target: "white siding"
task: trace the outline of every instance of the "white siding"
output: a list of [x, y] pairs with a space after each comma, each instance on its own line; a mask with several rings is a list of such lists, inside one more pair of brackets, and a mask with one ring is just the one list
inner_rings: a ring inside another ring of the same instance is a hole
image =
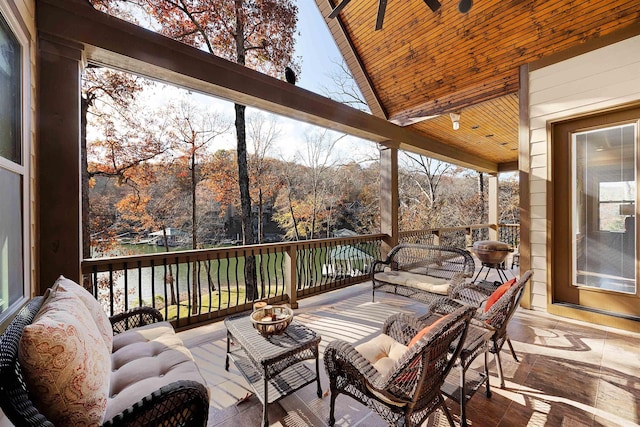
[[562, 119], [640, 100], [640, 35], [595, 51], [531, 72], [529, 78], [530, 144], [530, 198], [532, 219], [531, 236], [532, 267], [535, 271], [532, 289], [532, 304], [534, 309], [546, 310], [547, 302], [547, 266], [546, 227], [541, 226], [548, 220], [546, 211], [547, 191], [547, 183], [550, 179], [547, 152], [549, 146], [547, 130], [548, 124]]

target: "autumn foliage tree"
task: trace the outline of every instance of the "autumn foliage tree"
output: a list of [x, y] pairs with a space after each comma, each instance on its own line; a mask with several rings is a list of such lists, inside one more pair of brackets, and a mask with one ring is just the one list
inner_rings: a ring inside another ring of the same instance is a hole
[[[286, 65], [298, 73], [300, 68], [293, 56], [297, 21], [297, 7], [294, 0], [135, 0], [131, 3], [138, 5], [154, 22], [153, 27], [166, 36], [206, 51], [210, 53], [249, 67], [278, 78], [282, 78]], [[237, 141], [238, 171], [238, 179], [241, 205], [243, 241], [246, 245], [254, 243], [251, 213], [251, 205], [246, 138], [246, 106], [235, 103], [235, 124]], [[245, 275], [248, 295], [251, 300], [257, 297], [255, 286], [256, 274], [254, 261], [250, 258], [245, 264]], [[118, 0], [93, 0], [95, 6], [107, 9]]]
[[[130, 113], [134, 107], [136, 96], [145, 86], [142, 80], [132, 75], [104, 68], [90, 67], [84, 70], [82, 82], [81, 109], [81, 150], [82, 192], [82, 233], [83, 255], [86, 259], [91, 256], [91, 235], [101, 234], [103, 242], [111, 240], [104, 238], [109, 228], [97, 228], [99, 224], [90, 220], [89, 188], [93, 183], [92, 178], [97, 175], [116, 177], [121, 180], [126, 180], [127, 171], [136, 164], [162, 152], [162, 148], [158, 147], [157, 140], [132, 151], [130, 147], [118, 147], [120, 141], [116, 124], [131, 120], [135, 115]], [[97, 151], [95, 146], [88, 149], [87, 140], [87, 128], [89, 124], [99, 132], [98, 143], [104, 148], [100, 154], [105, 154], [111, 160], [107, 166], [95, 168], [98, 163], [89, 164], [90, 149]]]

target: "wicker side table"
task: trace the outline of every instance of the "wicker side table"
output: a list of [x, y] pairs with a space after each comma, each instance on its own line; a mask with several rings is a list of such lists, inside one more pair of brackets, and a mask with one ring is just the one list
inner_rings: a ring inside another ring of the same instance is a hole
[[[273, 403], [316, 380], [318, 397], [322, 397], [319, 373], [318, 348], [321, 337], [312, 330], [294, 320], [281, 335], [276, 335], [265, 337], [261, 335], [254, 329], [248, 315], [228, 317], [224, 322], [227, 329], [227, 352], [225, 364], [225, 370], [229, 370], [229, 360], [231, 359], [253, 389], [263, 405], [263, 426], [268, 426], [267, 408], [269, 403]], [[315, 373], [305, 364], [300, 362], [315, 358]]]

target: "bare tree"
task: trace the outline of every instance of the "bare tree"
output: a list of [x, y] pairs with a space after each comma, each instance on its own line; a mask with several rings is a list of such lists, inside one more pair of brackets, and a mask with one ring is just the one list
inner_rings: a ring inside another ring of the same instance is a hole
[[357, 86], [356, 80], [345, 62], [341, 59], [331, 59], [331, 62], [337, 67], [331, 67], [331, 71], [327, 75], [333, 84], [329, 87], [325, 86], [321, 87], [323, 93], [328, 97], [336, 101], [350, 106], [366, 112], [370, 112], [367, 102]]
[[248, 137], [252, 144], [253, 152], [249, 159], [248, 165], [251, 179], [254, 184], [253, 186], [257, 193], [256, 197], [258, 210], [257, 221], [257, 242], [262, 243], [264, 239], [264, 232], [263, 228], [264, 220], [264, 197], [266, 192], [268, 196], [274, 196], [279, 186], [279, 181], [274, 179], [272, 175], [273, 169], [273, 163], [268, 157], [281, 133], [277, 120], [273, 115], [268, 116], [261, 113], [249, 116], [248, 125]]

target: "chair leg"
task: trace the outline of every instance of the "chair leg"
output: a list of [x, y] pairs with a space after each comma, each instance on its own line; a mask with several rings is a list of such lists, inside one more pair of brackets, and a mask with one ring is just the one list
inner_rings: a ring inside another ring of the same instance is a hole
[[460, 363], [460, 406], [461, 412], [460, 417], [461, 427], [467, 427], [466, 412], [466, 404], [465, 375], [466, 373], [464, 367]]
[[511, 353], [513, 357], [516, 362], [519, 362], [519, 360], [515, 352], [511, 342], [508, 336], [506, 337], [506, 341], [510, 349]]
[[488, 362], [488, 351], [485, 351], [484, 356], [484, 364], [485, 368], [486, 384], [485, 382], [486, 394], [487, 398], [491, 398], [492, 394], [490, 387], [489, 373]]
[[444, 397], [442, 395], [441, 397], [441, 401], [442, 399], [441, 405], [442, 411], [445, 415], [449, 423], [450, 427], [456, 427], [450, 412], [449, 411], [444, 401]]
[[504, 389], [505, 387], [505, 383], [503, 375], [503, 372], [501, 364], [500, 352], [494, 342], [494, 346], [496, 362], [498, 368], [498, 372], [500, 383], [500, 388]]
[[328, 423], [329, 426], [333, 426], [335, 423], [335, 413], [334, 415], [335, 408], [335, 404], [336, 398], [338, 393], [337, 393], [332, 390], [331, 389], [330, 404], [330, 411]]

